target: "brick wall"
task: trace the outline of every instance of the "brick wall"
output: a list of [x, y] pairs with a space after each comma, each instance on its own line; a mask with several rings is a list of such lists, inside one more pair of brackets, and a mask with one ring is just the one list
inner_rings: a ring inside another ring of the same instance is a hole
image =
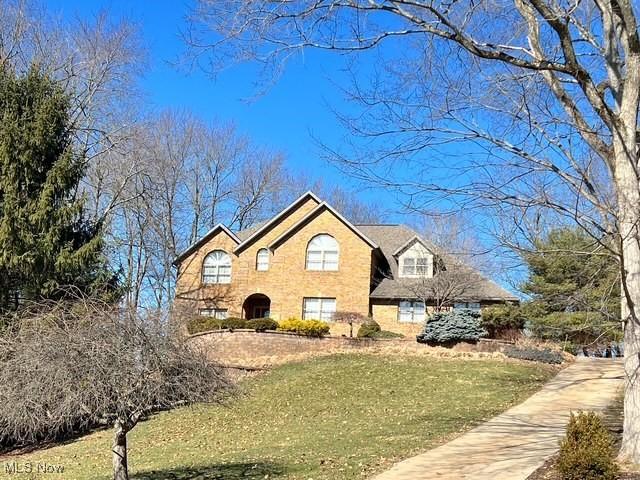
[[[250, 294], [258, 293], [268, 296], [271, 301], [271, 317], [277, 320], [302, 316], [303, 297], [325, 297], [336, 298], [337, 310], [354, 311], [365, 315], [369, 313], [370, 268], [372, 253], [372, 248], [338, 219], [329, 210], [324, 210], [296, 231], [289, 239], [277, 246], [271, 256], [269, 271], [256, 271], [256, 251], [267, 246], [317, 206], [317, 202], [310, 198], [297, 209], [237, 255], [232, 253], [236, 246], [234, 240], [222, 230], [199, 249], [183, 261], [180, 267], [177, 283], [176, 303], [180, 309], [190, 310], [194, 313], [203, 306], [227, 308], [230, 316], [242, 316], [242, 304]], [[336, 239], [340, 247], [339, 270], [335, 272], [305, 270], [306, 248], [311, 238], [320, 233], [328, 233]], [[201, 272], [203, 259], [210, 252], [217, 249], [224, 250], [232, 256], [232, 280], [230, 285], [202, 285]], [[336, 324], [332, 326], [332, 334], [348, 334], [348, 326]]]
[[193, 335], [190, 339], [191, 343], [204, 349], [211, 360], [228, 365], [259, 366], [280, 364], [296, 357], [337, 351], [363, 348], [375, 344], [375, 340], [367, 339], [353, 339], [337, 336], [332, 336], [320, 338], [306, 337], [285, 332], [268, 332], [258, 333], [248, 330], [237, 330], [232, 332], [224, 331], [219, 331]]
[[462, 343], [456, 345], [452, 348], [432, 347], [412, 341], [392, 339], [380, 340], [350, 338], [335, 336], [319, 338], [306, 337], [284, 332], [268, 332], [258, 333], [248, 330], [237, 330], [232, 332], [224, 331], [208, 332], [191, 336], [189, 340], [195, 347], [203, 349], [211, 360], [229, 366], [262, 367], [276, 365], [292, 361], [298, 361], [311, 356], [357, 350], [366, 353], [379, 353], [393, 355], [416, 354], [443, 357], [488, 358], [486, 357], [502, 358], [499, 353], [510, 342], [501, 342], [489, 340], [482, 340], [476, 344]]

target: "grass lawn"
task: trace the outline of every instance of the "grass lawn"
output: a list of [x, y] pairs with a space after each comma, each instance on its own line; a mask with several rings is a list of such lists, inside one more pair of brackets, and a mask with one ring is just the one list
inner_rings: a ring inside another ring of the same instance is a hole
[[[245, 381], [243, 385], [244, 395], [229, 406], [201, 406], [162, 413], [137, 426], [129, 436], [129, 460], [131, 477], [138, 480], [201, 479], [360, 479], [385, 469], [394, 462], [434, 447], [523, 400], [541, 386], [555, 371], [544, 366], [489, 361], [440, 360], [436, 358], [342, 354], [282, 366], [270, 372]], [[59, 479], [109, 479], [111, 431], [99, 431], [74, 442], [3, 461], [42, 462], [65, 466], [64, 475], [10, 475], [14, 479], [34, 478]]]

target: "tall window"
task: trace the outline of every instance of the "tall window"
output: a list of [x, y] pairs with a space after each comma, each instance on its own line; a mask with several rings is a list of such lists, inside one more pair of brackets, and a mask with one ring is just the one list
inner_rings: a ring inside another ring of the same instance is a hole
[[336, 298], [304, 298], [303, 303], [303, 319], [312, 319], [329, 321], [333, 320], [333, 316], [336, 311]]
[[269, 261], [270, 259], [269, 250], [265, 248], [261, 248], [263, 249], [258, 250], [256, 257], [256, 270], [261, 271], [267, 271], [269, 268]]
[[402, 262], [402, 267], [401, 276], [408, 277], [426, 276], [430, 276], [431, 262], [431, 258], [427, 256], [419, 256], [417, 257], [403, 257]]
[[312, 238], [307, 247], [306, 262], [306, 270], [337, 271], [338, 267], [339, 249], [337, 241], [331, 236], [326, 234], [321, 234]]
[[401, 301], [399, 305], [399, 309], [398, 320], [405, 323], [423, 323], [425, 320], [425, 303], [421, 301]]
[[208, 284], [227, 284], [231, 282], [231, 257], [225, 252], [221, 250], [217, 250], [208, 254], [205, 258], [203, 264], [203, 283]]

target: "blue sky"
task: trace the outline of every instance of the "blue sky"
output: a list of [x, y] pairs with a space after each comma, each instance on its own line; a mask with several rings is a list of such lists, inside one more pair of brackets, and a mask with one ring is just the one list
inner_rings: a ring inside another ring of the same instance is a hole
[[[186, 50], [179, 31], [185, 28], [185, 17], [189, 9], [189, 2], [173, 2], [168, 0], [133, 2], [122, 0], [47, 0], [47, 6], [52, 14], [67, 18], [92, 16], [101, 10], [106, 10], [116, 17], [127, 17], [139, 25], [149, 56], [150, 67], [142, 80], [142, 87], [153, 107], [187, 108], [208, 121], [233, 122], [241, 132], [247, 134], [258, 143], [283, 152], [287, 155], [289, 166], [314, 178], [322, 178], [325, 183], [345, 183], [345, 179], [335, 169], [320, 158], [320, 150], [311, 137], [316, 137], [331, 145], [336, 145], [345, 134], [330, 107], [338, 108], [343, 111], [348, 108], [334, 82], [346, 84], [347, 80], [341, 72], [344, 60], [338, 55], [309, 52], [289, 63], [283, 76], [264, 94], [256, 96], [259, 66], [246, 64], [234, 66], [212, 78], [200, 69], [176, 69], [172, 63]], [[374, 193], [360, 192], [362, 199], [373, 198]]]

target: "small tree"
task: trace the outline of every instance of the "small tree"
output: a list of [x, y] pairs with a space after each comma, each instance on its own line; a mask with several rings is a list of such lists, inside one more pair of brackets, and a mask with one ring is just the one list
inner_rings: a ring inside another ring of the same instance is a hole
[[4, 385], [0, 392], [0, 444], [18, 445], [51, 440], [98, 425], [112, 425], [114, 429], [112, 451], [114, 480], [128, 480], [127, 435], [144, 416], [156, 411], [199, 402], [221, 402], [221, 393], [229, 390], [230, 384], [217, 366], [209, 362], [202, 352], [184, 344], [180, 337], [168, 334], [154, 318], [141, 318], [128, 311], [118, 311], [105, 304], [82, 300], [72, 303], [59, 303], [42, 306], [13, 324], [0, 335], [0, 381]]
[[355, 324], [359, 325], [365, 323], [367, 319], [366, 317], [356, 312], [338, 311], [333, 315], [333, 321], [337, 323], [344, 323], [349, 324], [350, 328], [350, 337], [353, 337], [353, 325]]

